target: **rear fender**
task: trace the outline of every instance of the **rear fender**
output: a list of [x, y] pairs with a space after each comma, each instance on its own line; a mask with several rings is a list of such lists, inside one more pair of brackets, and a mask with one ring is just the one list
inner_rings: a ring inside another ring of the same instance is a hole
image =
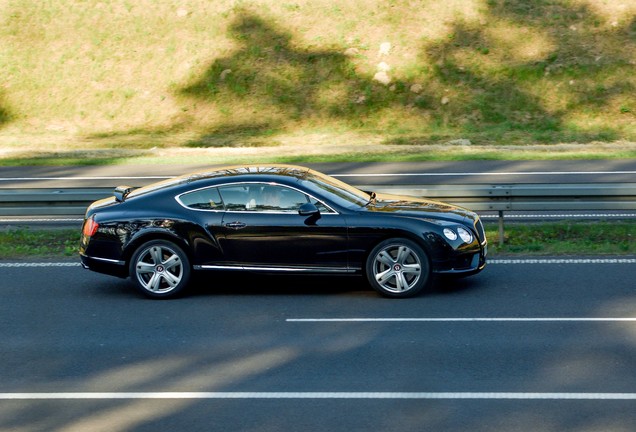
[[129, 241], [125, 245], [123, 253], [123, 258], [128, 265], [133, 254], [141, 245], [150, 241], [161, 239], [172, 242], [181, 248], [188, 256], [191, 260], [191, 246], [173, 231], [165, 228], [151, 227], [143, 228], [132, 235]]

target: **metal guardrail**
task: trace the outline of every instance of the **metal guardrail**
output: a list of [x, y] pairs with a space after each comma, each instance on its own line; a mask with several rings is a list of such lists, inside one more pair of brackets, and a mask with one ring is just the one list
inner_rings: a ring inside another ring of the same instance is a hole
[[[601, 183], [597, 184], [581, 183], [571, 184], [502, 184], [490, 185], [486, 184], [464, 185], [408, 185], [404, 186], [390, 185], [355, 185], [361, 189], [394, 194], [430, 198], [466, 207], [476, 211], [589, 211], [612, 210], [636, 210], [636, 183]], [[82, 216], [90, 203], [101, 198], [113, 196], [114, 187], [102, 188], [24, 188], [16, 189], [0, 188], [0, 216], [24, 216], [65, 215]]]
[[[566, 184], [502, 184], [440, 185], [355, 185], [361, 189], [394, 194], [429, 198], [462, 206], [475, 211], [495, 211], [499, 213], [499, 226], [500, 242], [503, 242], [503, 212], [516, 211], [613, 211], [636, 210], [636, 183], [570, 183]], [[0, 217], [13, 216], [83, 216], [87, 206], [93, 201], [113, 195], [114, 187], [102, 188], [62, 188], [0, 189]]]
[[0, 216], [83, 216], [88, 205], [93, 201], [113, 195], [114, 187], [106, 188], [34, 188], [0, 189]]
[[[577, 184], [518, 184], [472, 185], [418, 186], [386, 186], [375, 190], [379, 192], [425, 197], [455, 204], [477, 211], [498, 211], [498, 239], [501, 246], [504, 242], [504, 211], [613, 211], [636, 210], [636, 183], [609, 183]], [[370, 186], [361, 186], [361, 188], [370, 188]]]
[[436, 199], [469, 208], [474, 211], [545, 211], [636, 210], [636, 183], [603, 183], [599, 184], [515, 184], [479, 185], [405, 186], [358, 186], [363, 189], [395, 194], [424, 197]]

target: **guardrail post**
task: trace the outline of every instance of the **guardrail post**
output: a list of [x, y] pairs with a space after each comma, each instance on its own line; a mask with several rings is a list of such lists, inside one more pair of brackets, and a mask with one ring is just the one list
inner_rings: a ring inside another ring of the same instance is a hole
[[499, 245], [503, 247], [504, 241], [504, 214], [503, 210], [499, 210], [498, 214], [499, 214], [498, 220], [499, 232]]

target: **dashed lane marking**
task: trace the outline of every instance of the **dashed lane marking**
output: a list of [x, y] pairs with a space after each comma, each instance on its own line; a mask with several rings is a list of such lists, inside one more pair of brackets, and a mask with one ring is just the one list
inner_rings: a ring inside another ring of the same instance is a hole
[[535, 317], [493, 317], [489, 318], [485, 317], [443, 318], [427, 318], [423, 317], [419, 318], [370, 318], [360, 318], [288, 318], [285, 322], [294, 323], [332, 323], [336, 322], [341, 323], [390, 322], [636, 322], [636, 318], [632, 317]]
[[39, 267], [77, 267], [81, 264], [77, 262], [10, 262], [8, 263], [0, 263], [0, 268], [18, 268], [22, 267], [26, 268]]
[[[636, 264], [636, 258], [584, 258], [572, 259], [553, 258], [549, 259], [496, 259], [488, 260], [488, 265], [519, 265], [538, 264], [542, 265], [549, 264], [549, 265], [556, 264]], [[0, 268], [22, 267], [26, 268], [35, 267], [71, 267], [80, 266], [80, 262], [0, 262]]]
[[0, 393], [0, 400], [81, 400], [148, 399], [408, 399], [414, 400], [423, 399], [469, 399], [480, 400], [493, 399], [536, 400], [636, 400], [636, 393], [560, 393], [518, 392], [67, 392], [58, 393]]

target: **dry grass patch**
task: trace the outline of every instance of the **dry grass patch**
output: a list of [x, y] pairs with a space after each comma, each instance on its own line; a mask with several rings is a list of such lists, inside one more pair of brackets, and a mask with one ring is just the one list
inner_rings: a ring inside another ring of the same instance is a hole
[[[94, 149], [142, 150], [179, 147], [224, 148], [282, 146], [291, 137], [305, 133], [313, 134], [370, 136], [384, 142], [415, 137], [423, 144], [436, 145], [463, 137], [480, 146], [603, 142], [617, 144], [636, 140], [636, 24], [633, 4], [618, 0], [509, 0], [389, 1], [355, 0], [350, 2], [249, 0], [129, 1], [84, 0], [80, 7], [75, 1], [4, 0], [0, 15], [0, 138], [5, 154]], [[314, 149], [321, 142], [309, 140], [312, 151], [327, 154], [332, 148]], [[352, 153], [367, 152], [365, 145]]]

